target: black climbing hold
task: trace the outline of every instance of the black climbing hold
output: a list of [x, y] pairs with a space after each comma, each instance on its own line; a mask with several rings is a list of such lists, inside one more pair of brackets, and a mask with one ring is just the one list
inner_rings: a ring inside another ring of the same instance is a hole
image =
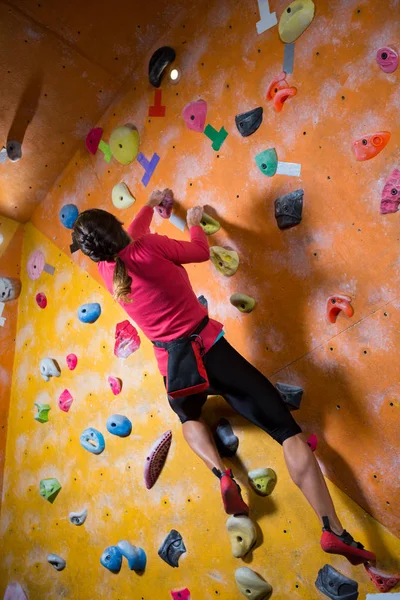
[[260, 126], [262, 122], [263, 118], [263, 107], [259, 107], [238, 115], [235, 118], [236, 125], [240, 134], [244, 137], [252, 135]]
[[295, 410], [300, 408], [301, 401], [303, 393], [303, 389], [301, 387], [277, 382], [275, 386], [285, 403], [289, 405], [292, 410]]
[[163, 543], [158, 551], [159, 556], [168, 564], [173, 567], [177, 567], [179, 566], [178, 562], [181, 555], [186, 552], [186, 550], [181, 534], [175, 530], [170, 530], [172, 531], [168, 534]]
[[225, 418], [221, 418], [218, 423], [214, 436], [215, 442], [219, 453], [221, 457], [231, 457], [235, 455], [238, 448], [239, 443], [239, 439], [234, 433], [231, 425], [229, 421]]
[[326, 564], [323, 568], [320, 569], [315, 585], [320, 591], [332, 600], [357, 600], [359, 595], [358, 590], [358, 582], [348, 578], [337, 571], [330, 565]]
[[163, 74], [166, 68], [169, 64], [175, 60], [176, 54], [174, 49], [168, 46], [164, 46], [155, 51], [150, 60], [149, 65], [149, 80], [152, 85], [157, 88], [160, 87]]
[[275, 201], [275, 216], [279, 228], [283, 230], [291, 228], [299, 224], [302, 219], [303, 202], [304, 190], [300, 189], [279, 198]]

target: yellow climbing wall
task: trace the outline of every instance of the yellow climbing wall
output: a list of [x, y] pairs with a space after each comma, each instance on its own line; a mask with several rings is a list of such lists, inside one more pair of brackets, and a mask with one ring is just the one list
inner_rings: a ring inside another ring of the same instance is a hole
[[[143, 339], [141, 349], [123, 363], [112, 355], [115, 324], [126, 317], [102, 287], [94, 265], [79, 253], [69, 257], [70, 232], [59, 225], [58, 212], [65, 203], [75, 202], [80, 209], [99, 207], [116, 212], [111, 202], [111, 188], [123, 180], [137, 198], [135, 206], [117, 213], [127, 225], [155, 187], [173, 187], [179, 215], [198, 202], [220, 221], [222, 228], [209, 242], [237, 249], [242, 264], [232, 279], [223, 279], [209, 263], [188, 268], [196, 291], [208, 297], [211, 315], [223, 322], [229, 340], [272, 380], [302, 385], [306, 393], [297, 417], [306, 432], [318, 434], [318, 457], [330, 480], [332, 493], [346, 527], [379, 555], [379, 565], [390, 572], [400, 569], [399, 550], [398, 459], [398, 426], [400, 405], [398, 215], [379, 215], [381, 189], [394, 167], [399, 167], [398, 74], [385, 75], [374, 61], [377, 48], [396, 43], [396, 4], [349, 0], [317, 1], [315, 21], [295, 44], [295, 71], [287, 80], [299, 90], [278, 115], [264, 98], [269, 82], [282, 70], [283, 50], [276, 27], [258, 37], [255, 24], [259, 17], [255, 0], [213, 1], [166, 32], [138, 66], [98, 124], [103, 128], [106, 142], [115, 126], [133, 122], [138, 128], [145, 157], [160, 154], [160, 162], [147, 189], [141, 183], [143, 170], [137, 162], [127, 167], [89, 155], [82, 144], [35, 213], [24, 240], [23, 293], [20, 306], [2, 512], [1, 593], [9, 580], [21, 580], [33, 600], [68, 598], [83, 600], [98, 598], [149, 600], [169, 597], [169, 589], [190, 588], [193, 599], [239, 598], [233, 579], [234, 569], [244, 563], [231, 557], [216, 481], [187, 449], [175, 416], [169, 409], [149, 344]], [[314, 582], [319, 568], [330, 559], [319, 550], [319, 525], [286, 473], [280, 447], [217, 402], [208, 404], [206, 414], [212, 424], [222, 415], [229, 416], [240, 439], [240, 460], [232, 463], [243, 485], [249, 469], [270, 465], [278, 472], [278, 486], [269, 500], [248, 494], [253, 516], [263, 532], [249, 565], [272, 583], [277, 598], [315, 598]], [[154, 95], [146, 76], [150, 53], [165, 43], [174, 46], [183, 76], [176, 86], [165, 80], [162, 89], [166, 118], [147, 117]], [[122, 538], [143, 547], [148, 555], [148, 571], [140, 578], [125, 568], [115, 577], [98, 564], [103, 549]], [[200, 98], [208, 101], [207, 123], [230, 132], [221, 149], [215, 153], [207, 136], [188, 130], [180, 116], [185, 105]], [[144, 459], [153, 441], [168, 428], [173, 430], [173, 442], [165, 470], [152, 492], [144, 489], [142, 474]], [[281, 233], [275, 224], [273, 203], [276, 198], [300, 187], [305, 189], [303, 222], [295, 229]], [[275, 146], [280, 160], [302, 163], [301, 178], [278, 176], [268, 180], [256, 168], [254, 155]], [[365, 164], [354, 161], [351, 141], [379, 130], [389, 130], [393, 138], [381, 154]], [[171, 527], [181, 531], [188, 550], [175, 571], [159, 559], [156, 551]], [[352, 295], [355, 314], [350, 321], [341, 314], [334, 326], [325, 321], [326, 297], [339, 292]], [[241, 138], [234, 124], [235, 115], [263, 105], [264, 123], [252, 137]], [[56, 270], [54, 277], [44, 273], [36, 283], [27, 279], [25, 265], [29, 252], [39, 247]], [[106, 451], [97, 458], [79, 446], [79, 434], [89, 425], [105, 431]], [[125, 414], [134, 422], [132, 435], [123, 441], [106, 433], [105, 421], [113, 413]], [[75, 314], [81, 302], [100, 301], [103, 313], [95, 325], [81, 325]], [[52, 506], [39, 496], [39, 479], [56, 476], [64, 487]], [[227, 301], [233, 292], [246, 292], [258, 301], [254, 313], [242, 316]], [[60, 361], [62, 378], [45, 383], [38, 374], [39, 361], [47, 355]], [[344, 559], [334, 557], [331, 564], [360, 582], [361, 595], [374, 591], [363, 570], [350, 568]], [[52, 404], [49, 423], [40, 425], [33, 418], [35, 400]], [[155, 216], [152, 230], [182, 239], [187, 235]], [[87, 507], [90, 515], [82, 529], [69, 524], [68, 512]], [[67, 387], [75, 399], [69, 414], [59, 411], [56, 398]], [[67, 559], [67, 570], [57, 574], [45, 561], [50, 551]], [[105, 379], [110, 373], [124, 380], [123, 394], [114, 398]], [[76, 372], [67, 371], [64, 357], [74, 351], [80, 359]], [[50, 305], [41, 312], [34, 299], [38, 291], [46, 292]], [[287, 3], [271, 0], [271, 7], [280, 16]]]

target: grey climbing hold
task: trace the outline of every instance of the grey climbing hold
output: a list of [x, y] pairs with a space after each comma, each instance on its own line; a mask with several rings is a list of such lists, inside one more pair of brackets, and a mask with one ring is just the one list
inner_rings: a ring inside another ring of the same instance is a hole
[[50, 554], [47, 556], [47, 560], [57, 571], [61, 571], [65, 569], [66, 565], [66, 560], [61, 557], [55, 554]]
[[291, 228], [299, 224], [302, 219], [303, 202], [304, 190], [300, 189], [279, 198], [275, 201], [275, 216], [279, 228], [283, 230]]
[[22, 149], [21, 144], [19, 141], [13, 140], [9, 140], [6, 145], [7, 153], [9, 159], [13, 162], [19, 161], [22, 156]]
[[263, 600], [269, 598], [272, 592], [272, 586], [260, 576], [248, 567], [241, 567], [236, 570], [235, 575], [235, 579], [239, 589], [243, 595], [251, 600]]
[[149, 63], [149, 78], [150, 84], [157, 88], [160, 87], [162, 78], [165, 70], [168, 65], [175, 60], [176, 54], [174, 49], [168, 46], [164, 46], [155, 51], [152, 56]]
[[260, 126], [262, 122], [263, 118], [263, 107], [258, 107], [244, 113], [240, 114], [235, 117], [235, 122], [238, 130], [240, 134], [244, 137], [252, 135]]
[[301, 402], [303, 394], [303, 390], [301, 387], [277, 382], [275, 386], [285, 403], [293, 410], [299, 409]]
[[204, 295], [202, 295], [197, 298], [200, 303], [201, 304], [206, 308], [208, 309], [208, 302]]
[[330, 565], [327, 564], [322, 568], [320, 569], [315, 584], [318, 590], [320, 591], [332, 600], [357, 600], [358, 596], [358, 582], [348, 578], [337, 571]]
[[60, 377], [61, 373], [58, 363], [54, 359], [50, 358], [45, 358], [40, 361], [40, 373], [42, 377], [46, 382], [50, 380], [51, 377]]
[[77, 526], [82, 526], [85, 521], [87, 517], [88, 512], [87, 509], [85, 509], [79, 512], [70, 512], [69, 515], [69, 519], [71, 523]]
[[230, 516], [226, 523], [226, 525], [231, 544], [233, 556], [237, 558], [241, 558], [248, 554], [254, 546], [256, 544], [257, 538], [256, 528], [250, 518], [244, 515]]
[[171, 530], [158, 551], [159, 556], [168, 564], [173, 567], [177, 567], [179, 566], [178, 562], [181, 555], [186, 552], [186, 548], [183, 541], [181, 534], [175, 530]]
[[218, 422], [214, 437], [217, 449], [221, 457], [231, 457], [235, 455], [237, 451], [239, 445], [239, 441], [238, 437], [234, 433], [231, 424], [226, 418], [221, 418]]

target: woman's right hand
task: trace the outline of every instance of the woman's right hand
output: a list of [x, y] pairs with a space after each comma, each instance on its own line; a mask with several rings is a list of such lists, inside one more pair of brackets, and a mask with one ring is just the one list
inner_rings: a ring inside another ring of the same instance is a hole
[[194, 226], [199, 226], [201, 222], [203, 214], [203, 207], [199, 206], [196, 206], [188, 210], [186, 220], [187, 220], [187, 224], [189, 229]]
[[159, 190], [154, 190], [156, 191], [153, 191], [147, 203], [147, 205], [153, 208], [154, 208], [160, 204], [163, 198], [163, 192]]

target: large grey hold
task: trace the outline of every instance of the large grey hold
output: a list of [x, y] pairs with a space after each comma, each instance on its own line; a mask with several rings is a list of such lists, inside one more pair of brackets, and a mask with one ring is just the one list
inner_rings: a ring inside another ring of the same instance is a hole
[[240, 114], [235, 117], [235, 122], [239, 132], [243, 137], [251, 136], [260, 126], [262, 122], [263, 118], [263, 107], [258, 107], [244, 113]]
[[179, 566], [178, 562], [181, 555], [186, 552], [186, 550], [181, 534], [175, 530], [170, 530], [172, 531], [168, 534], [163, 543], [158, 551], [159, 556], [168, 564], [173, 567], [177, 567]]
[[335, 570], [331, 565], [327, 564], [322, 568], [320, 570], [315, 585], [320, 591], [332, 600], [357, 600], [358, 596], [358, 583]]
[[283, 383], [277, 382], [275, 386], [285, 403], [293, 410], [299, 409], [301, 402], [303, 393], [303, 389], [301, 387]]
[[79, 512], [73, 512], [69, 513], [69, 519], [71, 523], [77, 526], [82, 526], [85, 521], [87, 517], [88, 512], [87, 509], [85, 509]]
[[283, 230], [291, 228], [297, 225], [301, 222], [302, 218], [303, 202], [304, 190], [300, 189], [279, 198], [275, 200], [275, 216], [279, 229]]

